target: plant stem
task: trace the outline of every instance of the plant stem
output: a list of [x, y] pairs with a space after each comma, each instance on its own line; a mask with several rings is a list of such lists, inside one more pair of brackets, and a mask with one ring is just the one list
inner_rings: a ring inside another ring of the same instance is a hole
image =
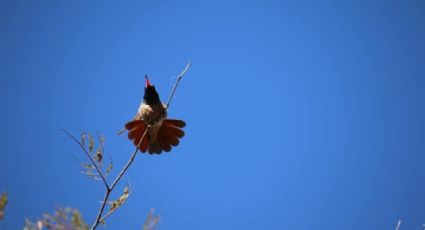
[[[108, 214], [103, 217], [102, 216], [105, 207], [108, 200], [110, 194], [117, 184], [121, 179], [128, 169], [133, 162], [137, 153], [139, 149], [139, 145], [138, 145], [135, 150], [132, 154], [129, 160], [125, 166], [123, 168], [114, 181], [111, 186], [106, 189], [104, 200], [103, 200], [99, 211], [95, 221], [92, 226], [90, 230], [95, 230], [99, 223], [101, 223], [105, 218], [109, 216]], [[150, 128], [150, 126], [148, 126], [148, 127], [143, 134], [142, 139], [141, 137], [140, 144], [144, 139], [146, 135]]]
[[[130, 166], [134, 161], [136, 155], [139, 150], [139, 148], [151, 126], [148, 126], [145, 131], [138, 145], [125, 166], [122, 169], [116, 178], [110, 186], [108, 184], [104, 176], [94, 160], [87, 151], [82, 143], [77, 140], [74, 136], [62, 128], [61, 130], [70, 137], [80, 146], [95, 168], [105, 185], [105, 195], [94, 223], [90, 229], [94, 230], [98, 227], [99, 223], [102, 223], [105, 219], [111, 215], [113, 211], [110, 211], [102, 217], [104, 211], [110, 195], [113, 190], [126, 172]], [[166, 107], [168, 109], [178, 85], [180, 81], [183, 76], [191, 66], [191, 62], [189, 62], [184, 69], [177, 78], [177, 80], [173, 87], [169, 98], [167, 102]]]
[[177, 80], [172, 89], [172, 91], [170, 95], [166, 105], [166, 108], [167, 110], [170, 105], [171, 101], [173, 97], [177, 87], [180, 81], [183, 76], [187, 71], [190, 67], [191, 66], [191, 62], [189, 62], [186, 66], [185, 68], [180, 74], [177, 78]]
[[78, 141], [74, 136], [67, 131], [63, 129], [61, 129], [61, 131], [68, 135], [72, 140], [78, 144], [86, 155], [90, 160], [93, 165], [104, 183], [106, 190], [109, 190], [109, 186], [104, 176], [101, 172], [98, 166], [95, 162], [94, 160], [87, 151], [83, 144]]

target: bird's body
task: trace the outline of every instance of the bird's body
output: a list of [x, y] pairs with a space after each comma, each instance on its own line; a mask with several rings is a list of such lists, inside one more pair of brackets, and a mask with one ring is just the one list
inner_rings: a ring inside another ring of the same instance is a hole
[[[150, 83], [146, 76], [146, 84], [144, 97], [142, 102], [134, 119], [126, 124], [125, 127], [128, 131], [128, 136], [130, 140], [132, 140], [135, 145], [139, 147], [140, 151], [145, 152], [147, 151], [151, 154], [155, 153], [160, 154], [163, 150], [167, 152], [171, 151], [171, 146], [175, 146], [179, 144], [179, 138], [183, 138], [184, 132], [180, 129], [185, 126], [185, 122], [180, 120], [167, 119], [167, 110], [166, 105], [162, 104], [154, 86], [150, 84]], [[148, 130], [145, 137], [143, 137], [147, 128]]]
[[156, 126], [161, 125], [163, 120], [166, 118], [167, 114], [166, 109], [166, 105], [165, 105], [161, 103], [156, 104], [152, 104], [150, 105], [142, 102], [139, 108], [137, 116], [147, 124], [151, 125], [152, 126]]

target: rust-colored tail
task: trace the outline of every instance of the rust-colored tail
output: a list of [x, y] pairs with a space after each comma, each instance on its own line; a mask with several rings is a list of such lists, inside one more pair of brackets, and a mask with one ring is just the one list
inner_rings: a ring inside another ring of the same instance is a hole
[[[149, 130], [149, 131], [141, 143], [142, 138], [147, 126], [146, 125], [143, 120], [134, 120], [127, 123], [125, 127], [128, 131], [128, 138], [133, 141], [134, 145], [139, 147], [140, 151], [144, 152], [148, 151], [148, 153], [153, 154], [159, 154], [163, 151], [168, 152], [172, 150], [172, 146], [177, 146], [179, 143], [179, 139], [184, 136], [184, 132], [182, 129], [186, 124], [183, 120], [169, 119], [165, 119], [160, 127], [157, 128], [155, 127]], [[154, 129], [159, 129], [156, 131], [152, 130]]]

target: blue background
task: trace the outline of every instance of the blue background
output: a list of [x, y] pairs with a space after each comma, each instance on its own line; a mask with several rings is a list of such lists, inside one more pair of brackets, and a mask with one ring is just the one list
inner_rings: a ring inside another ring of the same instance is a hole
[[0, 69], [1, 143], [0, 191], [6, 190], [10, 197], [2, 229], [20, 229], [26, 216], [33, 219], [53, 210], [58, 205], [79, 208], [90, 225], [94, 219], [104, 192], [103, 185], [81, 174], [77, 159], [84, 160], [84, 156], [75, 144], [58, 129], [65, 128], [77, 136], [83, 131], [99, 131], [106, 136], [105, 154], [113, 160], [115, 167], [109, 180], [114, 178], [133, 150], [131, 142], [115, 133], [135, 114], [143, 93], [144, 75], [148, 73], [165, 101], [168, 96], [174, 79], [190, 60], [194, 64], [182, 80], [168, 114], [187, 121], [186, 135], [179, 146], [170, 153], [157, 156], [140, 154], [112, 197], [118, 197], [126, 183], [132, 186], [132, 193], [127, 203], [107, 220], [108, 229], [140, 229], [150, 208], [154, 207], [161, 218], [159, 229], [394, 229], [398, 219], [403, 219], [402, 229], [420, 229], [425, 220], [425, 134], [425, 4], [423, 0], [347, 1], [153, 1], [37, 1], [1, 0], [0, 5]]

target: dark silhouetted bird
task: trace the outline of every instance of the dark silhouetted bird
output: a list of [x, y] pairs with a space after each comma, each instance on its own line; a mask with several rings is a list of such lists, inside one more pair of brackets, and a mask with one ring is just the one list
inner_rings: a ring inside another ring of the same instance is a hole
[[[128, 130], [128, 138], [133, 141], [134, 144], [139, 147], [140, 151], [144, 152], [148, 151], [149, 154], [160, 154], [163, 150], [168, 153], [172, 148], [172, 146], [177, 146], [179, 143], [179, 139], [185, 135], [182, 129], [186, 124], [183, 120], [167, 119], [167, 110], [166, 105], [161, 102], [159, 95], [153, 85], [149, 81], [146, 75], [146, 83], [143, 100], [134, 119], [126, 124], [124, 128]], [[143, 141], [141, 141], [144, 133], [148, 126], [150, 127]]]

